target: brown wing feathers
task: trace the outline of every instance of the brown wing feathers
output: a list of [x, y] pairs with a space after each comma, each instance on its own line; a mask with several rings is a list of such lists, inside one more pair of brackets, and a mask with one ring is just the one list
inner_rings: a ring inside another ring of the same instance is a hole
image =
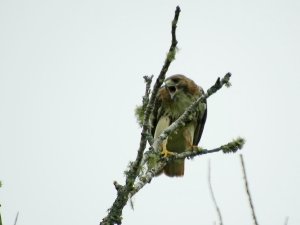
[[[203, 92], [201, 88], [195, 84], [195, 82], [183, 75], [173, 75], [165, 80], [166, 86], [160, 88], [156, 101], [156, 102], [151, 119], [151, 133], [154, 137], [159, 135], [162, 131], [164, 127], [178, 119], [189, 105], [191, 105], [196, 99], [200, 97]], [[191, 144], [190, 139], [193, 145], [197, 145], [201, 138], [206, 120], [207, 114], [207, 108], [199, 106], [196, 117], [184, 127], [174, 133], [171, 133], [169, 137], [166, 141], [168, 150], [176, 152], [183, 152]], [[184, 172], [184, 160], [179, 160], [168, 163], [164, 169], [164, 173], [169, 176], [183, 176]], [[190, 133], [195, 135], [186, 138], [185, 135]], [[167, 124], [163, 121], [168, 121], [168, 124]]]

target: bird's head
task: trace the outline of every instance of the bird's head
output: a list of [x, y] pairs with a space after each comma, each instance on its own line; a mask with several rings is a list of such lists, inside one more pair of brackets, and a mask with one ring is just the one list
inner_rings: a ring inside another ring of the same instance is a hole
[[186, 92], [188, 84], [191, 80], [183, 75], [175, 75], [168, 77], [165, 81], [165, 87], [167, 90], [172, 100], [177, 96], [182, 94]]

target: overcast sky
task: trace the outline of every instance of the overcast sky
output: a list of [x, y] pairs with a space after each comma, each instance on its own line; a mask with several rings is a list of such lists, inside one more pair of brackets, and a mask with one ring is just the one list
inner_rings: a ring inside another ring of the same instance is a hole
[[[140, 131], [133, 114], [135, 106], [141, 103], [144, 90], [143, 75], [158, 75], [171, 41], [170, 27], [176, 5], [182, 8], [177, 33], [179, 51], [168, 72], [168, 76], [177, 73], [185, 74], [205, 89], [209, 88], [219, 76], [232, 72], [232, 87], [223, 89], [208, 100], [208, 117], [200, 145], [206, 148], [214, 148], [230, 141], [237, 136], [245, 137], [247, 142], [243, 150], [250, 186], [259, 224], [282, 225], [288, 215], [290, 225], [300, 225], [299, 169], [300, 161], [299, 129], [300, 63], [300, 2], [296, 0], [272, 0], [183, 1], [148, 1], [54, 0], [50, 1], [28, 0], [0, 0], [0, 176], [3, 186], [0, 190], [1, 213], [4, 225], [12, 225], [19, 210], [18, 225], [96, 225], [104, 217], [116, 196], [113, 181], [124, 182], [123, 172], [129, 161], [134, 159], [139, 143]], [[134, 197], [135, 210], [125, 207], [123, 217], [124, 224], [140, 225], [167, 224], [211, 224], [218, 219], [209, 194], [207, 179], [207, 163], [211, 159], [212, 183], [225, 225], [252, 225], [251, 215], [244, 187], [239, 155], [216, 153], [186, 161], [185, 177], [181, 178], [157, 177]]]

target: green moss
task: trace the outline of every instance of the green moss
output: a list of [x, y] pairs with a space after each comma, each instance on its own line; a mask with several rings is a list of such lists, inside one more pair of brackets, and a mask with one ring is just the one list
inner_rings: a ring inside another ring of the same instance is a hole
[[148, 155], [150, 156], [149, 157], [147, 162], [147, 166], [149, 170], [155, 167], [156, 166], [158, 161], [159, 161], [160, 157], [158, 154], [152, 153]]
[[242, 149], [245, 143], [245, 139], [244, 139], [240, 137], [237, 137], [239, 138], [233, 140], [233, 141], [228, 143], [228, 144], [222, 146], [222, 149], [224, 153], [234, 153], [238, 150]]
[[135, 111], [135, 116], [137, 120], [137, 122], [140, 126], [141, 127], [142, 127], [144, 119], [144, 107], [142, 106], [136, 106]]
[[175, 61], [176, 49], [175, 49], [173, 50], [169, 52], [168, 51], [167, 58], [168, 60], [172, 62], [174, 59]]

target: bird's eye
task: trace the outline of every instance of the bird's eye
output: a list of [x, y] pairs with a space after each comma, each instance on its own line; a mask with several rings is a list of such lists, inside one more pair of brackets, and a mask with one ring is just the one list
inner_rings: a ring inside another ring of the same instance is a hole
[[174, 78], [171, 80], [175, 83], [178, 83], [179, 81], [179, 79], [178, 78]]

